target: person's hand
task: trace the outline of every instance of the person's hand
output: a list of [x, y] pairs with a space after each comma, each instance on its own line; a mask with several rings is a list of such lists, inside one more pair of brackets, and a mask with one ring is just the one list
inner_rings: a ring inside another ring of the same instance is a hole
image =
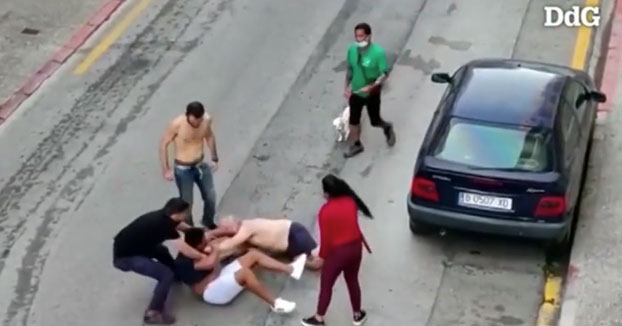
[[347, 99], [349, 99], [351, 95], [351, 91], [350, 87], [346, 87], [344, 91], [344, 97]]
[[174, 179], [173, 172], [170, 168], [163, 171], [163, 175], [164, 179], [168, 180], [169, 181], [173, 181]]
[[211, 245], [209, 245], [204, 248], [203, 252], [209, 255], [210, 254], [214, 251], [214, 247]]
[[236, 226], [232, 224], [230, 224], [223, 227], [227, 232], [229, 232], [231, 234], [235, 234], [236, 232]]
[[374, 85], [368, 85], [364, 87], [359, 90], [359, 92], [369, 93], [372, 90], [373, 86]]
[[218, 163], [213, 161], [212, 162], [210, 165], [210, 168], [212, 172], [213, 172], [217, 171], [218, 167]]
[[218, 238], [214, 235], [214, 234], [210, 232], [206, 232], [205, 234], [205, 238], [207, 242], [210, 242]]

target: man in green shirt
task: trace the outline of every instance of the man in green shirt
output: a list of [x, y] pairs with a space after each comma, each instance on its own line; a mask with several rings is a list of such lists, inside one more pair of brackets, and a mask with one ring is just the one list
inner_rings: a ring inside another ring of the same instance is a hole
[[385, 50], [379, 45], [371, 42], [371, 26], [365, 22], [355, 25], [354, 31], [356, 43], [349, 47], [347, 53], [347, 71], [345, 85], [345, 96], [349, 99], [350, 115], [349, 121], [350, 127], [350, 139], [354, 142], [344, 154], [344, 157], [349, 158], [363, 152], [364, 148], [360, 140], [360, 121], [363, 107], [367, 108], [371, 126], [383, 128], [388, 146], [393, 146], [397, 140], [391, 123], [382, 119], [380, 111], [382, 83], [387, 79], [389, 70]]

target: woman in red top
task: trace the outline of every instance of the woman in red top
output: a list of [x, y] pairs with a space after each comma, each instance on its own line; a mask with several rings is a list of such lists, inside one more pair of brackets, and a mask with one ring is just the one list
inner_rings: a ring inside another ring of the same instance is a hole
[[319, 255], [324, 261], [321, 271], [321, 279], [319, 299], [316, 314], [302, 320], [302, 324], [306, 326], [325, 325], [324, 317], [332, 297], [333, 287], [339, 275], [343, 272], [350, 298], [353, 311], [353, 325], [362, 325], [367, 317], [366, 312], [361, 309], [361, 292], [358, 277], [359, 270], [362, 258], [362, 246], [365, 245], [368, 251], [371, 252], [358, 225], [358, 210], [369, 218], [373, 218], [368, 208], [365, 204], [349, 186], [346, 182], [331, 174], [330, 174], [322, 179], [323, 190], [327, 201], [319, 211], [320, 250]]

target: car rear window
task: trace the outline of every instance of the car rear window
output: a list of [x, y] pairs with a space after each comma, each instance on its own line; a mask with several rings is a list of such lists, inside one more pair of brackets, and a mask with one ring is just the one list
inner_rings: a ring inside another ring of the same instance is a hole
[[538, 128], [483, 124], [478, 122], [454, 118], [433, 149], [432, 155], [436, 158], [466, 165], [472, 168], [534, 172], [542, 172], [549, 171], [551, 167], [550, 142], [549, 132]]

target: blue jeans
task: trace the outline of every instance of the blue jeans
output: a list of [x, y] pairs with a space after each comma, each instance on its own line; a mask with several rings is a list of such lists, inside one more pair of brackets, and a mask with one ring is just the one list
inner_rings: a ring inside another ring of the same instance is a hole
[[154, 290], [152, 298], [148, 309], [153, 311], [164, 312], [165, 304], [171, 287], [174, 282], [175, 278], [173, 259], [165, 246], [159, 246], [154, 252], [153, 257], [143, 256], [137, 256], [114, 258], [113, 263], [114, 267], [125, 272], [132, 272], [154, 279], [158, 282]]
[[[201, 162], [195, 165], [188, 165], [174, 164], [174, 172], [175, 180], [181, 197], [192, 206], [193, 200], [193, 188], [195, 183], [198, 187], [202, 198], [204, 202], [202, 224], [209, 228], [214, 228], [214, 219], [216, 208], [216, 196], [212, 173], [208, 163]], [[192, 217], [190, 214], [188, 224], [194, 225]]]

